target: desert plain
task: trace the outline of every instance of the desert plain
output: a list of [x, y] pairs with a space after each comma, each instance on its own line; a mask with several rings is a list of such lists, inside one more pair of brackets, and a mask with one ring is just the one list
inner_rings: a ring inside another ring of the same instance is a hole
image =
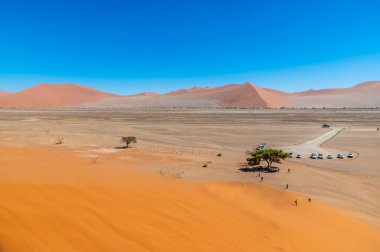
[[[310, 251], [380, 251], [380, 136], [380, 109], [160, 109], [0, 109], [0, 251]], [[294, 153], [302, 153], [302, 159], [289, 159], [277, 165], [281, 171], [274, 173], [245, 172], [246, 151], [262, 143]], [[137, 142], [127, 149], [121, 149], [121, 136], [137, 136]], [[312, 160], [307, 157], [313, 152], [335, 155], [333, 160]], [[354, 152], [354, 158], [339, 160], [335, 158], [340, 153]], [[320, 128], [324, 123], [332, 125], [330, 129]]]

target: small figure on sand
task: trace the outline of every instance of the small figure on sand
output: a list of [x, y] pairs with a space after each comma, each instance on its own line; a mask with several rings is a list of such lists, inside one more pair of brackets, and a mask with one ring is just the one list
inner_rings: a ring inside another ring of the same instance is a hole
[[288, 185], [287, 183], [285, 189], [288, 189]]
[[308, 198], [308, 202], [311, 203], [311, 198]]
[[297, 199], [294, 201], [296, 207], [297, 205], [298, 207], [298, 200]]
[[259, 171], [258, 177], [262, 176], [261, 175], [261, 173]]
[[264, 178], [262, 177], [261, 177], [261, 181], [262, 183]]
[[288, 168], [288, 173], [290, 173], [290, 168]]

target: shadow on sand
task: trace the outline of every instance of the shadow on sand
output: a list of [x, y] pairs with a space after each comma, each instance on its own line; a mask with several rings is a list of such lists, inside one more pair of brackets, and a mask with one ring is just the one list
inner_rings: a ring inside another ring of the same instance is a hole
[[264, 172], [268, 173], [277, 172], [279, 171], [279, 168], [277, 167], [268, 167], [270, 168], [261, 166], [250, 167], [244, 166], [246, 167], [241, 167], [239, 170], [243, 172]]

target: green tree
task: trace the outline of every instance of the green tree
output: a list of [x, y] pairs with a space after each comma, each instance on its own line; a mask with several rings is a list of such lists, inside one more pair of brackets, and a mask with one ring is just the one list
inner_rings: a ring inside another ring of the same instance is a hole
[[252, 151], [247, 151], [248, 157], [247, 156], [248, 165], [252, 166], [259, 165], [261, 161], [265, 161], [267, 164], [267, 170], [271, 167], [273, 163], [281, 163], [282, 160], [284, 160], [289, 157], [288, 153], [278, 149], [269, 148], [265, 148], [261, 145], [258, 147], [254, 149], [256, 150]]
[[121, 143], [125, 143], [126, 145], [125, 149], [126, 148], [129, 148], [129, 145], [132, 143], [136, 143], [137, 141], [136, 137], [132, 136], [125, 136], [127, 137], [122, 137], [121, 139]]

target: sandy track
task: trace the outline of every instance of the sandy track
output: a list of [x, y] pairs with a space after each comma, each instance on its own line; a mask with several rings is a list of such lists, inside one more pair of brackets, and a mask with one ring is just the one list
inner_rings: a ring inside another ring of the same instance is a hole
[[303, 154], [304, 157], [308, 156], [312, 153], [316, 153], [329, 154], [332, 152], [341, 152], [338, 150], [336, 150], [324, 148], [321, 146], [323, 145], [334, 138], [335, 137], [346, 128], [342, 127], [335, 127], [333, 128], [327, 132], [319, 136], [305, 142], [301, 144], [292, 146], [286, 146], [282, 148], [286, 150], [287, 151], [292, 152], [299, 153]]

